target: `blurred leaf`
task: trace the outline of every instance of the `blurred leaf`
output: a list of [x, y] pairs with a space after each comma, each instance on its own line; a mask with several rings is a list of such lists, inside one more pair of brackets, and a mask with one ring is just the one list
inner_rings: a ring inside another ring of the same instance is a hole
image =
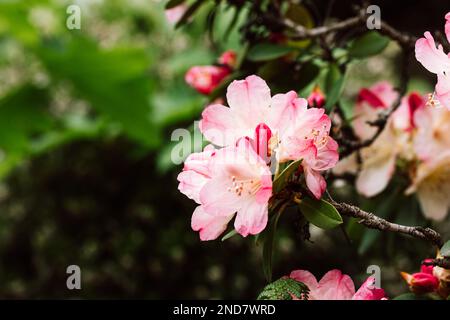
[[258, 43], [249, 49], [247, 55], [247, 59], [251, 61], [257, 62], [271, 60], [284, 56], [295, 49], [288, 47], [272, 43]]
[[276, 193], [280, 192], [286, 185], [289, 179], [298, 169], [302, 161], [302, 159], [301, 159], [294, 161], [287, 166], [276, 178], [273, 182], [273, 192]]
[[37, 134], [42, 132], [50, 128], [53, 122], [47, 110], [49, 102], [49, 97], [47, 91], [42, 89], [37, 88], [31, 85], [25, 85], [15, 90], [0, 100], [0, 148], [10, 152], [23, 152], [27, 151], [30, 140]]
[[260, 300], [291, 300], [295, 297], [300, 300], [307, 300], [310, 291], [308, 287], [303, 283], [291, 278], [284, 277], [284, 278], [279, 279], [272, 283], [266, 286], [260, 294], [257, 299]]
[[146, 73], [149, 67], [150, 60], [143, 50], [135, 48], [126, 48], [100, 49], [96, 44], [85, 38], [76, 36], [67, 42], [50, 43], [45, 47], [38, 51], [49, 73], [58, 80], [67, 81], [73, 86], [75, 94], [89, 102], [98, 112], [120, 125], [125, 132], [131, 137], [150, 147], [157, 147], [161, 140], [157, 126], [152, 121], [151, 110], [149, 96], [152, 89], [152, 84]]
[[325, 108], [328, 110], [337, 103], [342, 93], [344, 87], [345, 75], [342, 74], [338, 66], [334, 64], [331, 64], [326, 75], [325, 83], [326, 97], [326, 101]]
[[165, 8], [166, 9], [170, 9], [175, 7], [185, 2], [185, 0], [170, 0], [166, 3]]
[[298, 206], [302, 213], [309, 222], [320, 228], [325, 229], [330, 229], [338, 226], [343, 223], [342, 218], [339, 213], [333, 205], [324, 200], [317, 200], [307, 197], [303, 198]]
[[176, 23], [175, 28], [178, 28], [185, 24], [189, 19], [201, 6], [205, 1], [206, 0], [198, 0], [195, 2], [190, 6], [188, 8], [184, 13], [178, 22]]
[[440, 250], [440, 253], [443, 257], [450, 258], [450, 240], [448, 241], [444, 244]]
[[383, 36], [377, 32], [371, 31], [366, 33], [362, 36], [353, 41], [350, 45], [349, 50], [349, 55], [354, 58], [364, 58], [378, 54], [382, 52], [386, 48], [389, 43], [389, 38]]
[[[307, 8], [301, 4], [291, 3], [288, 8], [285, 14], [286, 18], [291, 20], [297, 24], [303, 26], [308, 29], [314, 27], [315, 23], [313, 17]], [[311, 43], [311, 40], [307, 39], [303, 40], [289, 40], [288, 42], [290, 46], [294, 46], [297, 48], [303, 48], [307, 46]]]
[[301, 76], [299, 80], [296, 84], [298, 90], [302, 89], [313, 83], [316, 80], [320, 73], [320, 69], [313, 61], [309, 61], [309, 62], [302, 64], [300, 71]]
[[273, 249], [275, 241], [275, 237], [278, 221], [282, 211], [279, 211], [272, 215], [269, 223], [264, 232], [264, 238], [263, 236], [264, 241], [263, 248], [263, 271], [266, 278], [267, 282], [272, 282], [272, 273], [273, 253]]

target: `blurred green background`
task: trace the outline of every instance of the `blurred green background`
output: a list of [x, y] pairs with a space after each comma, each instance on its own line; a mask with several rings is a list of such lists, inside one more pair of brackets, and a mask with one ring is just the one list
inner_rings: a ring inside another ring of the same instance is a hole
[[[195, 204], [178, 192], [176, 177], [182, 166], [175, 166], [170, 159], [173, 144], [169, 136], [175, 128], [191, 128], [208, 100], [184, 84], [184, 74], [190, 66], [212, 64], [224, 50], [233, 49], [242, 52], [238, 27], [245, 21], [245, 11], [230, 32], [227, 27], [234, 16], [234, 8], [218, 5], [211, 32], [205, 32], [214, 3], [202, 8], [186, 27], [177, 30], [165, 20], [164, 1], [146, 0], [46, 0], [0, 0], [0, 298], [255, 298], [265, 284], [261, 263], [261, 248], [256, 247], [253, 240], [234, 237], [224, 242], [201, 242], [190, 228], [190, 217]], [[434, 254], [425, 243], [363, 229], [350, 223], [347, 227], [355, 241], [349, 245], [341, 229], [325, 232], [311, 228], [312, 242], [304, 241], [293, 212], [283, 217], [275, 258], [274, 277], [278, 278], [294, 269], [310, 269], [318, 276], [335, 267], [357, 278], [357, 287], [366, 275], [364, 270], [371, 264], [381, 265], [382, 283], [390, 295], [407, 291], [398, 274], [400, 270], [411, 271], [418, 269], [420, 260]], [[395, 71], [388, 75], [385, 70], [395, 64], [396, 46], [390, 46], [382, 56], [352, 65], [354, 77], [345, 88], [349, 105], [361, 86], [372, 84], [376, 79], [395, 78]], [[404, 201], [411, 204], [403, 215], [383, 197], [365, 202], [366, 207], [406, 224], [425, 223], [412, 199]], [[82, 272], [82, 291], [66, 289], [66, 266], [78, 264]], [[69, 4], [78, 4], [82, 9], [81, 30], [68, 30], [66, 9]], [[412, 81], [412, 89], [430, 89], [429, 83], [418, 78]], [[448, 223], [440, 225], [441, 230], [449, 230]]]

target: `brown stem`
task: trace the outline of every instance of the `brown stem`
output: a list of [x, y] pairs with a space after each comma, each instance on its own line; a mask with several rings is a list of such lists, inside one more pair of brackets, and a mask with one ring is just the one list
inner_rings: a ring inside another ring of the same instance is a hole
[[406, 226], [392, 223], [373, 214], [365, 211], [355, 206], [345, 203], [338, 203], [331, 199], [331, 202], [341, 214], [359, 219], [359, 223], [371, 229], [377, 229], [381, 231], [387, 231], [405, 234], [417, 238], [428, 241], [439, 247], [442, 247], [442, 240], [440, 234], [429, 228], [425, 228], [417, 226]]
[[422, 264], [427, 265], [433, 266], [437, 266], [441, 267], [445, 269], [450, 269], [450, 259], [442, 258], [439, 258], [435, 259], [429, 259], [422, 261]]

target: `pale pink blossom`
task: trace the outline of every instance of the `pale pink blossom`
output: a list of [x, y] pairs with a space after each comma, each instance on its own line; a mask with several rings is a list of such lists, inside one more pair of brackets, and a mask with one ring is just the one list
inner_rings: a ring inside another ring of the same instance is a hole
[[340, 270], [335, 269], [326, 273], [319, 282], [317, 280], [313, 274], [305, 270], [296, 270], [291, 272], [290, 278], [294, 279], [307, 285], [310, 291], [309, 300], [381, 300], [386, 299], [384, 290], [380, 288], [375, 288], [375, 280], [373, 277], [369, 277], [355, 293], [355, 286], [351, 278], [347, 275], [342, 274]]
[[385, 112], [393, 107], [391, 106], [397, 98], [398, 94], [390, 83], [386, 81], [382, 81], [369, 88], [364, 88], [360, 90], [357, 102], [355, 106], [354, 113], [353, 127], [356, 135], [362, 140], [371, 139], [376, 132], [377, 128], [366, 123], [377, 120], [380, 113]]
[[416, 193], [420, 203], [423, 212], [426, 217], [434, 220], [441, 221], [446, 217], [450, 208], [450, 149], [448, 149], [444, 152], [440, 152], [434, 159], [425, 162], [421, 162], [414, 173], [412, 185], [406, 191], [407, 194]]
[[407, 96], [402, 98], [400, 106], [389, 118], [384, 129], [373, 143], [368, 147], [361, 150], [361, 167], [356, 182], [356, 187], [359, 193], [365, 196], [370, 197], [377, 195], [385, 189], [394, 174], [396, 165], [396, 160], [400, 158], [406, 160], [413, 160], [414, 156], [413, 143], [413, 131], [416, 127], [415, 118], [415, 114], [425, 106], [425, 101], [421, 96], [416, 93], [412, 93]]
[[267, 160], [274, 153], [278, 162], [303, 159], [302, 164], [305, 174], [307, 186], [311, 190], [315, 197], [320, 198], [326, 186], [325, 181], [319, 172], [334, 167], [338, 159], [337, 144], [329, 135], [331, 123], [323, 108], [307, 108], [307, 101], [300, 97], [293, 91], [271, 97], [270, 90], [264, 80], [256, 76], [249, 76], [245, 80], [235, 81], [228, 86], [227, 95], [228, 107], [221, 105], [213, 105], [206, 108], [203, 113], [199, 127], [206, 138], [213, 143], [219, 146], [233, 145], [237, 140], [243, 137], [254, 137], [261, 142], [255, 135], [259, 132], [256, 128], [262, 128], [266, 131], [267, 152], [257, 152]]
[[267, 224], [268, 212], [268, 202], [272, 194], [272, 183], [270, 170], [263, 159], [253, 150], [253, 146], [248, 139], [242, 139], [235, 145], [216, 150], [212, 146], [208, 146], [203, 152], [193, 154], [186, 159], [184, 170], [178, 175], [179, 185], [179, 190], [200, 205], [196, 208], [192, 217], [191, 226], [194, 231], [199, 231], [201, 240], [211, 240], [215, 239], [224, 232], [230, 220], [236, 215], [234, 225], [237, 232], [244, 236], [261, 232]]
[[414, 150], [420, 160], [425, 161], [432, 161], [439, 153], [447, 151], [450, 149], [450, 110], [442, 108], [425, 107], [427, 108], [422, 108], [415, 113], [414, 117], [414, 121], [417, 128], [414, 138]]
[[[437, 75], [437, 83], [435, 87], [434, 97], [430, 101], [431, 106], [436, 104], [435, 97], [439, 105], [445, 106], [446, 108], [450, 110], [450, 57], [445, 53], [441, 44], [437, 46], [433, 37], [430, 32], [424, 32], [424, 37], [417, 40], [415, 46], [415, 51], [416, 59], [429, 71]], [[446, 18], [445, 31], [447, 39], [450, 39], [450, 12], [444, 17]]]
[[265, 162], [254, 150], [249, 140], [244, 138], [238, 141], [237, 146], [230, 146], [217, 150], [211, 161], [209, 168], [211, 173], [211, 178], [203, 187], [200, 192], [200, 201], [205, 211], [213, 215], [220, 216], [224, 216], [236, 213], [236, 218], [234, 224], [235, 230], [243, 236], [251, 234], [258, 234], [266, 227], [268, 215], [268, 202], [272, 194], [272, 182], [270, 169]]

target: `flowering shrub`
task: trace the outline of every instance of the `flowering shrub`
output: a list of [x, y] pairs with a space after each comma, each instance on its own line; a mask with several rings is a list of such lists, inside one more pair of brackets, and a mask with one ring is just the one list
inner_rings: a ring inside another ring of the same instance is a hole
[[[417, 200], [424, 217], [438, 222], [446, 219], [450, 206], [450, 79], [450, 59], [444, 51], [444, 43], [437, 47], [431, 32], [426, 32], [424, 38], [417, 39], [383, 24], [378, 31], [367, 31], [345, 44], [339, 31], [358, 26], [367, 18], [367, 11], [361, 7], [355, 18], [333, 25], [316, 28], [306, 5], [290, 3], [283, 6], [271, 1], [266, 7], [257, 2], [249, 4], [249, 22], [240, 29], [246, 48], [236, 52], [228, 50], [218, 60], [217, 66], [192, 66], [185, 75], [186, 83], [213, 101], [203, 109], [198, 128], [208, 145], [187, 157], [182, 171], [178, 176], [179, 190], [198, 204], [191, 218], [191, 228], [198, 232], [201, 240], [215, 240], [226, 232], [222, 241], [238, 234], [244, 237], [256, 235], [256, 243], [262, 245], [263, 270], [270, 283], [272, 278], [272, 258], [279, 218], [294, 211], [298, 220], [305, 226], [304, 239], [310, 239], [309, 226], [314, 225], [320, 229], [330, 229], [340, 226], [346, 232], [344, 216], [351, 218], [347, 225], [359, 223], [369, 228], [409, 235], [429, 242], [442, 252], [437, 259], [427, 260], [420, 273], [402, 274], [415, 296], [434, 292], [442, 300], [448, 297], [448, 243], [443, 246], [442, 236], [432, 229], [393, 223], [362, 208], [342, 201], [342, 185], [366, 198], [377, 198], [380, 202], [397, 197], [404, 203], [413, 203]], [[259, 298], [295, 299], [380, 300], [387, 298], [384, 290], [375, 285], [379, 279], [370, 275], [357, 291], [351, 278], [336, 269], [326, 273], [319, 282], [309, 271], [298, 270], [268, 285]], [[404, 60], [397, 88], [385, 78], [359, 91], [350, 108], [344, 106], [344, 87], [353, 60], [364, 59], [381, 53], [392, 40], [397, 44]], [[436, 74], [438, 79], [433, 94], [422, 90], [408, 90], [408, 62], [414, 50], [416, 59], [429, 71]], [[191, 18], [201, 1], [187, 9], [181, 21]], [[445, 33], [450, 46], [450, 12], [446, 17]], [[247, 4], [229, 1], [229, 5], [236, 7], [237, 15]], [[233, 228], [227, 226], [233, 221]]]

